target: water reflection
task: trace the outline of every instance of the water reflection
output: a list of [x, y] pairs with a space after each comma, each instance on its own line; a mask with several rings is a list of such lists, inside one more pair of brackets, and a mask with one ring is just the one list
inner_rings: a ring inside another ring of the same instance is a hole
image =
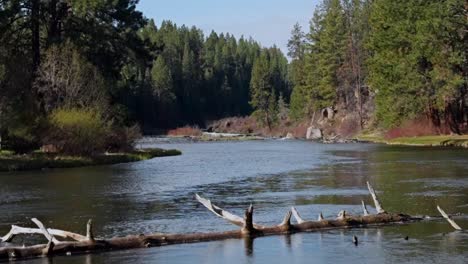
[[242, 239], [244, 240], [245, 254], [248, 258], [249, 257], [253, 256], [254, 250], [254, 242], [255, 238], [253, 238], [247, 237]]

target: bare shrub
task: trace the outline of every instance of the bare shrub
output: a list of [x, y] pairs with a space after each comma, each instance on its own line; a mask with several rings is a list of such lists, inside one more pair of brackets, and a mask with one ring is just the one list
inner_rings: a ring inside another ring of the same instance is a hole
[[128, 152], [133, 150], [136, 141], [142, 137], [141, 131], [139, 125], [135, 125], [130, 127], [113, 127], [107, 139], [107, 151], [114, 152]]
[[34, 83], [34, 86], [42, 97], [44, 109], [49, 112], [57, 108], [81, 108], [88, 107], [97, 109], [99, 108], [103, 113], [108, 105], [108, 100], [106, 92], [104, 79], [101, 75], [96, 67], [89, 62], [83, 57], [75, 46], [69, 42], [65, 42], [64, 44], [51, 46], [46, 52], [38, 71], [38, 75]]
[[167, 135], [172, 136], [200, 136], [202, 135], [202, 131], [197, 126], [191, 127], [193, 126], [184, 126], [186, 127], [182, 127], [171, 130], [168, 131]]
[[435, 127], [431, 121], [426, 118], [420, 118], [418, 119], [412, 120], [405, 122], [400, 126], [396, 128], [390, 129], [385, 135], [385, 139], [390, 139], [402, 137], [410, 137], [430, 135], [443, 134], [449, 132], [449, 129], [439, 128]]

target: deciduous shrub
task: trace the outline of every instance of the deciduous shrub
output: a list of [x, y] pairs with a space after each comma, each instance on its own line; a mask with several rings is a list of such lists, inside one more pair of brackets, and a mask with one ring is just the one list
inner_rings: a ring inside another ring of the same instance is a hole
[[49, 121], [50, 125], [47, 136], [46, 134], [44, 144], [50, 144], [55, 146], [60, 153], [75, 155], [88, 155], [105, 152], [107, 139], [110, 132], [111, 123], [105, 120], [105, 119], [99, 111], [91, 108], [89, 109], [82, 109], [74, 108], [72, 109], [56, 109], [50, 114]]

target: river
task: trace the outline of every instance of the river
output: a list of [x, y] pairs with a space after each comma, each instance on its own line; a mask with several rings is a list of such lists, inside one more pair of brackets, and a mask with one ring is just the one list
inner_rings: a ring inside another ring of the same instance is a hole
[[[365, 183], [370, 181], [378, 192], [384, 208], [392, 212], [402, 212], [413, 215], [438, 215], [436, 208], [438, 204], [448, 212], [468, 215], [468, 153], [466, 149], [386, 146], [370, 144], [333, 144], [327, 145], [309, 142], [269, 140], [263, 141], [194, 143], [186, 141], [171, 142], [147, 138], [140, 143], [141, 147], [175, 148], [182, 150], [183, 156], [159, 158], [142, 162], [109, 166], [24, 172], [0, 173], [0, 235], [7, 234], [11, 224], [33, 226], [29, 218], [37, 217], [48, 226], [83, 233], [88, 219], [93, 218], [96, 237], [108, 237], [157, 232], [200, 232], [230, 230], [235, 227], [218, 218], [195, 201], [194, 194], [198, 193], [226, 209], [241, 215], [251, 202], [255, 206], [254, 221], [264, 224], [278, 224], [291, 206], [295, 206], [305, 219], [316, 219], [321, 211], [326, 218], [334, 218], [341, 209], [353, 214], [361, 214], [361, 198], [372, 204]], [[19, 263], [281, 263], [465, 263], [468, 258], [468, 232], [455, 232], [445, 220], [362, 229], [336, 230], [259, 238], [252, 241], [232, 240], [105, 253], [30, 260]], [[460, 217], [455, 219], [461, 227], [468, 229], [468, 218]], [[352, 242], [352, 236], [358, 236], [360, 243], [356, 247]], [[25, 243], [31, 238], [16, 238], [17, 243]]]

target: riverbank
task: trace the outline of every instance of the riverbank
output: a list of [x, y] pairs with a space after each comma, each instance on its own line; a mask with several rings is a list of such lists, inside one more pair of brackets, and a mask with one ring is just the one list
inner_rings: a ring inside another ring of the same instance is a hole
[[267, 138], [265, 137], [253, 135], [235, 134], [223, 133], [207, 132], [203, 132], [202, 135], [196, 136], [167, 136], [168, 138], [175, 139], [189, 139], [196, 142], [198, 141], [203, 142], [224, 141], [241, 141], [260, 140], [264, 140]]
[[459, 147], [468, 148], [468, 135], [444, 135], [428, 136], [406, 137], [400, 137], [391, 139], [387, 139], [382, 136], [378, 135], [360, 135], [356, 137], [357, 141], [361, 142], [365, 142], [378, 143], [390, 145], [420, 146], [424, 146], [441, 147], [441, 146], [448, 147]]
[[158, 157], [182, 155], [179, 150], [172, 149], [168, 150], [155, 148], [150, 149], [137, 150], [126, 153], [108, 153], [91, 157], [69, 156], [65, 156], [40, 152], [22, 155], [16, 155], [7, 151], [0, 152], [0, 171], [21, 171], [46, 169], [63, 168], [70, 168], [90, 166], [107, 165], [134, 162], [152, 159]]

